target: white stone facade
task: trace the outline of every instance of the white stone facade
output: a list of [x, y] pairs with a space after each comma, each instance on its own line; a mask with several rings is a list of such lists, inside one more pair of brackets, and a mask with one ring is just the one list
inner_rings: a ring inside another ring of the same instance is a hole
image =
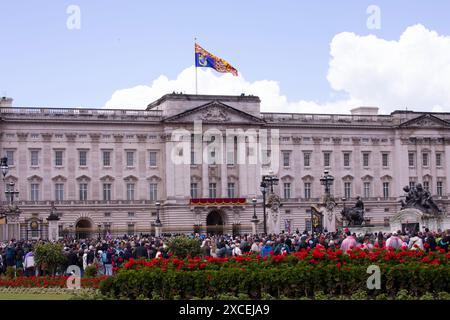
[[[399, 210], [403, 187], [413, 181], [425, 184], [440, 207], [447, 211], [450, 180], [450, 114], [403, 111], [396, 111], [389, 115], [378, 115], [375, 108], [358, 108], [349, 115], [261, 113], [259, 98], [254, 96], [215, 96], [168, 94], [148, 106], [147, 110], [66, 109], [50, 108], [18, 108], [2, 105], [0, 109], [1, 153], [9, 156], [10, 168], [6, 182], [14, 181], [19, 192], [21, 237], [48, 236], [47, 218], [50, 208], [50, 201], [54, 201], [60, 216], [60, 231], [73, 232], [77, 228], [95, 233], [108, 230], [112, 233], [153, 232], [156, 215], [155, 201], [161, 202], [160, 218], [163, 232], [192, 232], [195, 225], [207, 226], [207, 214], [217, 209], [228, 233], [233, 224], [240, 225], [240, 232], [250, 232], [253, 213], [252, 198], [257, 198], [258, 231], [262, 231], [262, 197], [259, 187], [261, 176], [269, 168], [258, 163], [226, 164], [227, 151], [207, 149], [208, 142], [201, 142], [206, 155], [216, 160], [216, 164], [201, 163], [191, 164], [189, 154], [187, 163], [174, 164], [173, 151], [181, 158], [179, 148], [182, 143], [172, 137], [173, 132], [182, 129], [194, 132], [194, 121], [202, 121], [202, 133], [209, 129], [219, 130], [225, 142], [225, 130], [233, 129], [260, 133], [267, 129], [269, 136], [279, 141], [279, 147], [267, 146], [280, 157], [274, 172], [281, 180], [274, 190], [283, 199], [280, 211], [282, 230], [304, 230], [309, 224], [311, 204], [317, 204], [324, 192], [319, 180], [325, 169], [335, 177], [331, 190], [336, 199], [349, 198], [347, 205], [353, 205], [358, 194], [364, 199], [367, 217], [380, 226]], [[191, 193], [197, 198], [245, 198], [246, 203], [197, 205], [190, 205]], [[259, 153], [252, 147], [251, 138], [243, 152], [249, 157]], [[40, 227], [31, 231], [30, 226], [33, 221]], [[190, 142], [187, 134], [184, 140]]]

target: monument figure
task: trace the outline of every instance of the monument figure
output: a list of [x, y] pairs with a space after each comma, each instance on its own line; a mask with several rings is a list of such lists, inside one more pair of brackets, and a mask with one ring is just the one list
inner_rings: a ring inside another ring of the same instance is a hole
[[364, 204], [360, 197], [358, 196], [357, 195], [357, 200], [354, 206], [352, 207], [344, 207], [342, 211], [341, 212], [342, 218], [347, 221], [349, 226], [360, 226], [363, 224], [364, 220]]
[[422, 184], [418, 183], [417, 185], [411, 187], [406, 185], [403, 189], [406, 193], [405, 200], [401, 200], [401, 205], [402, 210], [408, 208], [415, 208], [425, 213], [436, 215], [442, 213], [442, 211], [433, 200], [429, 191], [423, 188]]

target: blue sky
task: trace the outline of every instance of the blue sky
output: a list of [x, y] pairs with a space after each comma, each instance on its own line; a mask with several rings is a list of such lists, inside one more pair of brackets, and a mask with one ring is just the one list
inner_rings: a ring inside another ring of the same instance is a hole
[[[102, 107], [116, 90], [149, 84], [163, 73], [170, 79], [176, 78], [180, 72], [194, 63], [193, 36], [206, 49], [227, 60], [250, 82], [267, 79], [278, 82], [281, 92], [289, 101], [310, 100], [324, 102], [348, 94], [332, 90], [327, 79], [330, 57], [330, 43], [335, 35], [344, 32], [352, 32], [360, 36], [372, 34], [386, 40], [398, 40], [406, 28], [419, 23], [441, 35], [450, 35], [449, 1], [386, 1], [377, 0], [319, 1], [267, 1], [263, 0], [201, 1], [103, 1], [95, 0], [49, 1], [14, 1], [0, 0], [0, 38], [2, 42], [0, 49], [0, 94], [14, 97], [16, 106], [45, 106], [62, 107], [77, 106]], [[65, 26], [69, 16], [66, 12], [68, 5], [78, 5], [81, 10], [81, 30], [70, 30]], [[373, 4], [379, 6], [381, 13], [381, 30], [367, 29], [367, 7]]]

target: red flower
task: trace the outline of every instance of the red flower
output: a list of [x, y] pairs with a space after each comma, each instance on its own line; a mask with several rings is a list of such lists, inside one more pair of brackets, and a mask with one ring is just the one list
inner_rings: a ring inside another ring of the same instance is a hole
[[430, 247], [429, 243], [425, 242], [424, 244], [424, 248], [429, 248]]
[[341, 268], [341, 264], [339, 261], [336, 265], [337, 268]]

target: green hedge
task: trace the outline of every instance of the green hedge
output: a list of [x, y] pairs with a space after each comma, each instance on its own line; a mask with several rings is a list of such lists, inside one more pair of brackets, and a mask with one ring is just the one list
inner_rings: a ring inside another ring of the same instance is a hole
[[210, 297], [215, 298], [225, 295], [238, 296], [245, 295], [252, 299], [261, 299], [267, 296], [292, 299], [313, 298], [320, 292], [326, 295], [352, 295], [356, 292], [366, 292], [368, 298], [379, 296], [395, 297], [401, 292], [407, 292], [413, 296], [419, 297], [429, 293], [450, 292], [450, 268], [445, 265], [434, 265], [411, 263], [398, 264], [386, 263], [377, 263], [381, 270], [381, 290], [367, 290], [367, 280], [370, 274], [366, 273], [369, 264], [352, 264], [341, 268], [328, 264], [309, 264], [305, 262], [300, 262], [294, 265], [287, 265], [273, 266], [269, 268], [222, 268], [215, 270], [195, 270], [191, 271], [154, 268], [144, 268], [125, 270], [120, 270], [117, 275], [108, 278], [101, 282], [100, 289], [102, 294], [114, 298], [127, 298], [131, 299], [159, 297], [163, 299], [185, 299]]

